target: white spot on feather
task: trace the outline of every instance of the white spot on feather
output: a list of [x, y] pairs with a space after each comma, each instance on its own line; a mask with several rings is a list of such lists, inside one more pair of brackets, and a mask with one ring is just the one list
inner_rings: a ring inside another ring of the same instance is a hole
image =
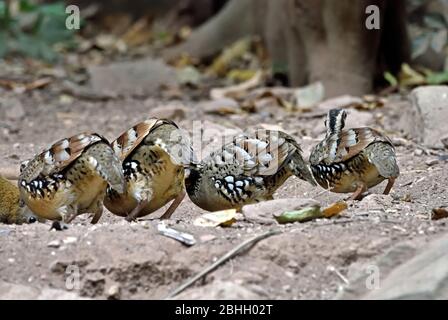
[[87, 136], [83, 137], [81, 140], [80, 138], [80, 143], [84, 145], [85, 145], [89, 144], [91, 140], [89, 136]]
[[70, 159], [70, 154], [64, 150], [63, 150], [59, 152], [58, 152], [56, 156], [56, 159], [59, 161], [66, 161]]
[[89, 157], [88, 161], [90, 165], [94, 168], [96, 168], [98, 164], [97, 160], [93, 157]]
[[69, 147], [69, 141], [67, 139], [63, 139], [65, 140], [61, 141], [60, 146], [61, 144], [61, 148], [65, 149]]
[[226, 182], [231, 183], [235, 182], [234, 181], [234, 177], [232, 176], [229, 176], [225, 177]]
[[44, 157], [45, 162], [48, 164], [52, 164], [54, 162], [52, 154], [50, 151], [46, 151], [48, 152], [45, 152]]
[[263, 153], [265, 154], [260, 154], [259, 156], [260, 162], [264, 163], [262, 164], [268, 163], [273, 160], [273, 159], [272, 155], [268, 153]]

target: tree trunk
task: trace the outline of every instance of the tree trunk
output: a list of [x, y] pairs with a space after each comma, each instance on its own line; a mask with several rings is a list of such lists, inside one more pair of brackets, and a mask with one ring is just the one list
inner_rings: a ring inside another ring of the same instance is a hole
[[167, 49], [164, 53], [164, 57], [169, 60], [178, 56], [183, 53], [187, 53], [192, 56], [200, 58], [206, 57], [214, 54], [218, 52], [223, 48], [231, 44], [235, 41], [247, 35], [254, 34], [255, 18], [254, 14], [251, 14], [251, 9], [253, 4], [253, 0], [240, 0], [236, 1], [231, 1], [223, 8], [219, 14], [213, 17], [201, 26], [195, 30], [187, 41], [175, 47]]
[[[186, 42], [165, 52], [168, 58], [173, 58], [184, 52], [196, 57], [202, 58], [216, 53], [226, 46], [244, 36], [257, 34], [262, 36], [270, 53], [274, 70], [278, 68], [288, 70], [290, 85], [297, 86], [303, 85], [307, 82], [322, 81], [325, 87], [327, 96], [346, 94], [361, 95], [372, 91], [375, 76], [382, 75], [383, 71], [391, 67], [394, 72], [409, 56], [409, 42], [406, 30], [405, 0], [278, 0], [274, 1], [264, 0], [231, 0], [221, 12], [196, 30]], [[376, 5], [380, 8], [381, 25], [380, 30], [368, 30], [365, 23], [367, 18], [366, 9], [370, 5]]]

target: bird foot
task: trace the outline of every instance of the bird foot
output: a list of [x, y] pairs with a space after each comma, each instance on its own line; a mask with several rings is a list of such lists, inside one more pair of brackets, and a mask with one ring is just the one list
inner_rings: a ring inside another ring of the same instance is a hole
[[68, 229], [68, 225], [65, 223], [58, 221], [54, 221], [52, 224], [51, 228], [49, 229], [51, 230], [55, 229], [57, 231], [61, 231], [66, 230]]

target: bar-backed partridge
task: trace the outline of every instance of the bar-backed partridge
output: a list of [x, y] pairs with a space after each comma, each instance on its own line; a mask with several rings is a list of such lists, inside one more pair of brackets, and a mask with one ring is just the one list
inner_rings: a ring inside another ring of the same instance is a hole
[[185, 195], [184, 174], [184, 166], [189, 163], [192, 153], [192, 148], [187, 135], [183, 134], [176, 124], [170, 120], [151, 118], [134, 126], [125, 132], [111, 144], [121, 161], [126, 182], [126, 189], [124, 194], [120, 194], [109, 188], [105, 201], [105, 206], [114, 214], [125, 217], [129, 221], [152, 213], [171, 201], [174, 200], [161, 218], [166, 219], [170, 218], [172, 214], [182, 201]]
[[17, 186], [6, 179], [0, 175], [0, 223], [11, 224], [15, 224], [32, 223], [38, 221], [37, 216], [32, 213], [28, 208], [21, 203], [20, 198], [20, 194], [19, 190]]
[[283, 132], [279, 131], [257, 129], [235, 136], [232, 142], [213, 152], [199, 163], [192, 163], [186, 182], [186, 188], [191, 201], [203, 209], [210, 211], [215, 211], [234, 208], [240, 210], [244, 205], [272, 199], [275, 192], [292, 174], [312, 184], [316, 185], [309, 168], [303, 159], [300, 146], [292, 137]]
[[347, 114], [345, 110], [331, 109], [328, 114], [325, 123], [327, 130], [325, 138], [312, 151], [310, 157], [311, 168], [314, 176], [319, 185], [335, 193], [349, 193], [354, 192], [350, 199], [361, 199], [363, 192], [387, 179], [388, 183], [383, 194], [388, 194], [400, 172], [397, 164], [394, 147], [390, 139], [378, 131], [367, 127], [348, 129], [344, 129]]
[[67, 223], [71, 222], [76, 216], [85, 213], [93, 214], [92, 224], [98, 222], [103, 212], [102, 204], [108, 185], [119, 192], [124, 192], [124, 179], [120, 162], [107, 140], [96, 133], [82, 133], [69, 138], [63, 139], [55, 143], [48, 149], [37, 155], [32, 159], [22, 163], [18, 184], [20, 191], [21, 198], [28, 207], [38, 216], [45, 219]]

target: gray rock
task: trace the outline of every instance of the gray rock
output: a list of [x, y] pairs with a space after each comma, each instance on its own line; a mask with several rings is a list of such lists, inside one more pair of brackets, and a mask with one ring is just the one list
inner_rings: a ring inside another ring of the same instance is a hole
[[411, 259], [393, 270], [381, 284], [379, 290], [374, 290], [363, 297], [366, 299], [441, 299], [445, 300], [448, 299], [448, 235], [446, 235], [432, 242]]
[[247, 205], [242, 208], [242, 212], [246, 220], [256, 223], [265, 224], [272, 224], [277, 223], [274, 217], [283, 213], [287, 211], [293, 211], [302, 209], [308, 207], [320, 206], [319, 202], [313, 199], [293, 198], [288, 199], [280, 199], [268, 201], [261, 202], [256, 204]]
[[106, 291], [106, 293], [107, 299], [114, 300], [116, 300], [120, 299], [121, 295], [121, 288], [119, 284], [115, 283], [112, 284], [111, 283]]
[[90, 76], [90, 83], [94, 91], [105, 93], [113, 93], [125, 96], [140, 95], [152, 95], [157, 93], [162, 85], [171, 86], [177, 86], [177, 75], [175, 70], [160, 60], [148, 59], [129, 62], [115, 63], [102, 66], [95, 66], [89, 67], [88, 71]]
[[369, 293], [371, 289], [367, 287], [366, 282], [374, 269], [376, 267], [379, 272], [379, 285], [394, 268], [413, 257], [417, 249], [413, 244], [406, 242], [398, 244], [387, 251], [375, 261], [368, 262], [362, 264], [356, 263], [350, 266], [348, 274], [349, 278], [349, 285], [339, 292], [336, 298], [345, 300], [350, 299], [359, 299], [363, 296]]
[[[362, 266], [356, 266], [356, 270], [350, 272], [349, 285], [342, 290], [336, 297], [340, 299], [448, 299], [448, 234], [431, 242], [427, 245], [413, 242], [404, 242], [396, 245], [375, 261], [367, 263]], [[378, 270], [378, 286], [369, 288], [367, 284], [371, 275], [372, 266]]]
[[436, 148], [445, 148], [442, 140], [448, 136], [448, 127], [445, 120], [448, 119], [448, 86], [423, 86], [413, 90], [410, 95], [411, 104], [407, 110], [403, 110], [399, 125], [409, 136], [429, 147]]
[[202, 78], [201, 74], [195, 67], [191, 66], [187, 66], [177, 71], [177, 77], [180, 84], [197, 86], [199, 85]]

